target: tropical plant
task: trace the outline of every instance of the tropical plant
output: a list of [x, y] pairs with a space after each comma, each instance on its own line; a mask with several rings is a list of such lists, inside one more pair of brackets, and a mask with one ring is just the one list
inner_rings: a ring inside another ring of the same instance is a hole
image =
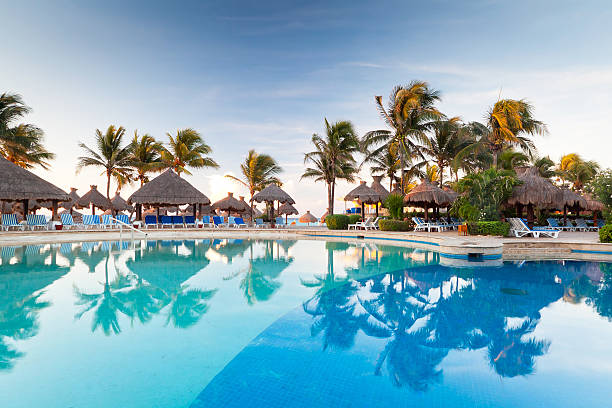
[[244, 161], [240, 166], [242, 175], [242, 178], [238, 178], [229, 174], [225, 176], [243, 185], [249, 190], [251, 206], [252, 213], [252, 199], [255, 193], [262, 190], [267, 186], [271, 184], [280, 184], [280, 179], [276, 176], [281, 173], [282, 169], [270, 155], [257, 153], [254, 149], [250, 149]]
[[174, 137], [170, 133], [166, 133], [169, 139], [169, 147], [161, 149], [161, 157], [165, 168], [171, 168], [180, 176], [181, 173], [191, 174], [186, 167], [199, 168], [217, 168], [220, 166], [208, 155], [212, 153], [212, 148], [207, 144], [199, 133], [193, 129], [189, 128], [177, 131]]
[[387, 129], [370, 131], [363, 136], [363, 149], [366, 154], [365, 163], [371, 158], [379, 155], [384, 149], [388, 149], [393, 145], [397, 146], [400, 164], [402, 192], [404, 189], [406, 158], [417, 156], [424, 159], [420, 147], [427, 139], [426, 133], [433, 127], [434, 121], [438, 120], [444, 116], [434, 106], [440, 99], [439, 91], [430, 89], [426, 82], [418, 81], [412, 81], [406, 86], [396, 86], [391, 92], [387, 110], [383, 105], [382, 96], [375, 96], [376, 104], [380, 114], [386, 124], [391, 130]]
[[468, 152], [472, 152], [485, 149], [492, 153], [492, 166], [497, 167], [499, 154], [505, 149], [513, 147], [518, 147], [528, 155], [533, 157], [535, 146], [530, 136], [547, 134], [546, 124], [533, 118], [533, 106], [525, 100], [501, 99], [496, 102], [487, 113], [485, 124], [474, 122], [470, 124], [470, 130], [476, 137], [476, 142], [466, 148]]
[[594, 161], [584, 161], [581, 156], [575, 153], [571, 153], [563, 156], [561, 159], [557, 169], [557, 172], [564, 185], [566, 181], [572, 183], [572, 189], [578, 191], [582, 190], [587, 183], [595, 176], [600, 169], [599, 164]]
[[137, 129], [130, 144], [130, 164], [136, 172], [136, 177], [140, 182], [140, 187], [149, 181], [147, 174], [151, 172], [158, 171], [163, 168], [163, 164], [161, 160], [161, 152], [163, 148], [162, 144], [156, 141], [155, 138], [147, 134], [140, 136], [138, 134]]
[[441, 173], [437, 165], [433, 164], [433, 165], [428, 164], [427, 162], [424, 174], [424, 178], [428, 181], [434, 183], [435, 183], [439, 182]]
[[556, 174], [554, 167], [554, 163], [547, 155], [546, 157], [536, 158], [532, 161], [532, 166], [538, 169], [538, 172], [541, 177], [549, 179], [554, 177]]
[[425, 140], [425, 144], [421, 148], [424, 154], [432, 158], [437, 167], [439, 174], [438, 180], [442, 185], [444, 181], [444, 170], [449, 166], [452, 171], [451, 163], [458, 153], [469, 144], [468, 140], [465, 136], [466, 128], [461, 125], [459, 116], [448, 119], [434, 121], [432, 128], [432, 135]]
[[392, 218], [397, 220], [401, 219], [403, 213], [404, 203], [403, 196], [399, 194], [389, 194], [385, 200], [384, 205], [388, 210]]
[[92, 166], [105, 168], [103, 173], [107, 178], [106, 195], [110, 199], [110, 188], [111, 178], [114, 178], [120, 187], [131, 179], [132, 174], [131, 159], [131, 145], [122, 146], [122, 142], [126, 130], [122, 127], [116, 128], [112, 125], [107, 128], [106, 133], [102, 133], [99, 129], [96, 129], [95, 139], [95, 143], [97, 151], [80, 142], [78, 146], [85, 151], [85, 156], [78, 157], [77, 173], [84, 167]]
[[462, 194], [453, 204], [450, 212], [469, 221], [496, 221], [500, 219], [500, 207], [503, 202], [509, 198], [512, 193], [513, 187], [521, 183], [520, 182], [513, 171], [507, 170], [499, 170], [495, 168], [490, 169], [479, 173], [468, 174], [457, 183], [457, 191]]
[[378, 155], [371, 157], [367, 160], [371, 163], [370, 170], [373, 176], [379, 174], [389, 178], [389, 191], [393, 191], [393, 183], [396, 178], [396, 174], [400, 167], [399, 157], [397, 153], [397, 145], [392, 145], [385, 149], [381, 150]]
[[506, 149], [500, 153], [498, 160], [498, 168], [506, 170], [513, 170], [517, 167], [529, 165], [529, 157], [525, 154], [521, 152], [516, 151], [512, 149]]
[[41, 129], [31, 124], [25, 124], [23, 123], [15, 125], [14, 122], [20, 119], [30, 112], [30, 108], [25, 105], [20, 95], [4, 93], [0, 95], [0, 155], [12, 162], [24, 168], [31, 168], [39, 164], [42, 168], [47, 169], [49, 165], [48, 161], [53, 159], [55, 155], [47, 150], [43, 145], [44, 133]]
[[585, 189], [586, 190], [594, 195], [596, 199], [605, 205], [609, 213], [612, 209], [612, 169], [605, 169], [597, 174], [592, 178], [588, 184]]
[[312, 178], [316, 181], [323, 181], [327, 184], [328, 214], [330, 215], [334, 213], [334, 201], [336, 182], [338, 179], [353, 182], [358, 169], [357, 163], [353, 155], [360, 151], [359, 140], [351, 122], [347, 121], [340, 121], [330, 124], [325, 118], [325, 137], [314, 133], [311, 140], [315, 150], [305, 154], [304, 159], [304, 163], [311, 163], [313, 167], [308, 167], [300, 178]]

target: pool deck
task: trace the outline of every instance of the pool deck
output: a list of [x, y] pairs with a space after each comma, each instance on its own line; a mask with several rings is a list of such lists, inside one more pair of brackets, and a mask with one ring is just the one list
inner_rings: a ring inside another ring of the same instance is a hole
[[[598, 242], [598, 234], [594, 232], [561, 232], [558, 239], [546, 238], [522, 238], [475, 236], [459, 236], [456, 231], [434, 232], [333, 231], [320, 227], [301, 227], [281, 229], [241, 229], [227, 228], [215, 229], [209, 228], [145, 229], [146, 239], [203, 239], [212, 237], [225, 238], [319, 239], [383, 243], [402, 246], [415, 246], [439, 252], [443, 257], [456, 263], [469, 260], [490, 261], [534, 259], [563, 259], [612, 261], [612, 244], [603, 244]], [[106, 230], [89, 230], [47, 231], [13, 231], [0, 233], [0, 246], [89, 241], [145, 239], [144, 234], [124, 229], [121, 234], [118, 229]]]

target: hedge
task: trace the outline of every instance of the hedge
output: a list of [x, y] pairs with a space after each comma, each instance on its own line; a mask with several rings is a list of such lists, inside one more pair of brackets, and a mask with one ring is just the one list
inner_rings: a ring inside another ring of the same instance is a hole
[[347, 215], [337, 214], [332, 215], [328, 215], [325, 219], [326, 223], [328, 229], [333, 230], [344, 230], [348, 229], [349, 222], [349, 218]]
[[599, 236], [600, 242], [605, 243], [611, 243], [612, 241], [612, 225], [604, 225], [599, 231]]
[[510, 227], [509, 223], [498, 221], [479, 221], [477, 222], [471, 222], [467, 223], [468, 231], [470, 235], [483, 235], [506, 236], [509, 234]]
[[378, 224], [381, 231], [411, 231], [411, 225], [409, 222], [396, 220], [386, 219], [382, 219], [384, 220], [380, 220]]
[[361, 221], [362, 219], [361, 215], [357, 214], [350, 214], [352, 215], [348, 215], [348, 221], [349, 225], [352, 224], [356, 224], [356, 223]]

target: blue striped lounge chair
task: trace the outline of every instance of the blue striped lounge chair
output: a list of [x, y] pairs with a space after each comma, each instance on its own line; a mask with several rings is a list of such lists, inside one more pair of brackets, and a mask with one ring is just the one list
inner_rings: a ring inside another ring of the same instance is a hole
[[228, 219], [227, 226], [230, 227], [235, 227], [235, 217], [231, 216], [229, 216]]
[[234, 225], [236, 228], [240, 228], [242, 227], [246, 228], [247, 226], [247, 225], [244, 221], [242, 217], [237, 217], [235, 218], [234, 219]]
[[224, 223], [224, 217], [220, 216], [213, 216], [213, 221], [214, 225], [216, 228], [225, 227], [228, 225]]
[[146, 215], [145, 218], [144, 222], [145, 224], [145, 228], [153, 227], [158, 228], [158, 223], [157, 216], [155, 215]]
[[202, 219], [203, 226], [208, 227], [214, 227], [214, 223], [211, 218], [211, 217], [207, 215], [208, 216], [203, 216]]
[[118, 222], [115, 223], [118, 224], [120, 224], [118, 223], [130, 225], [130, 223], [129, 216], [125, 214], [119, 214], [114, 218], [116, 218]]
[[597, 231], [599, 228], [595, 226], [588, 226], [585, 220], [581, 218], [578, 218], [575, 220], [577, 228], [582, 231]]
[[83, 226], [86, 228], [99, 228], [100, 224], [100, 217], [97, 215], [89, 215], [85, 214], [87, 215], [83, 215]]
[[7, 231], [11, 228], [23, 230], [24, 226], [17, 221], [17, 219], [16, 214], [12, 213], [10, 214], [2, 214], [2, 229], [6, 230]]
[[183, 216], [175, 215], [173, 216], [172, 217], [172, 223], [173, 227], [178, 227], [176, 226], [184, 227], [184, 220]]
[[190, 226], [195, 228], [196, 226], [196, 217], [192, 215], [193, 216], [186, 216], [184, 217], [184, 221], [185, 227]]
[[110, 214], [105, 214], [101, 216], [103, 217], [102, 218], [100, 226], [105, 229], [107, 228], [111, 229], [114, 225], [114, 223]]
[[26, 217], [28, 227], [32, 230], [34, 230], [37, 228], [43, 229], [47, 229], [47, 221], [45, 216], [41, 214], [37, 215], [38, 214], [27, 214]]
[[74, 222], [72, 215], [68, 213], [63, 213], [65, 214], [60, 214], [61, 223], [62, 223], [64, 229], [67, 229], [76, 228], [77, 226]]

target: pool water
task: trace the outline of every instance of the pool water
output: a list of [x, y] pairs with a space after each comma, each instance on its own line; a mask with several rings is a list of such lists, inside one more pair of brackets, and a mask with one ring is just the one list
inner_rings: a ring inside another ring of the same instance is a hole
[[354, 245], [346, 242], [218, 239], [173, 241], [94, 242], [2, 248], [0, 270], [0, 407], [367, 407], [380, 406], [473, 407], [553, 407], [610, 406], [609, 380], [612, 374], [612, 264], [589, 262], [507, 262], [497, 267], [478, 266], [457, 268], [441, 264], [437, 252], [362, 242]]

